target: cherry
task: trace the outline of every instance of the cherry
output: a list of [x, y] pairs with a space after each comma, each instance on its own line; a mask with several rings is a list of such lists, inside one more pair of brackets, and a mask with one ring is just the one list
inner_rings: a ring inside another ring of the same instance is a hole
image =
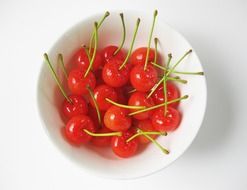
[[117, 96], [118, 98], [117, 99], [120, 104], [127, 104], [128, 102], [128, 94], [125, 89], [124, 87], [119, 87], [121, 88], [115, 88], [116, 94], [117, 92]]
[[84, 129], [86, 129], [89, 131], [94, 132], [95, 130], [94, 124], [93, 123], [89, 116], [83, 115], [79, 115], [70, 119], [66, 125], [65, 130], [65, 134], [69, 141], [77, 145], [84, 144], [90, 141], [92, 137], [85, 132]]
[[130, 72], [130, 67], [131, 66], [127, 65], [123, 68], [120, 71], [119, 67], [122, 65], [122, 61], [120, 60], [115, 59], [111, 59], [109, 62], [104, 65], [102, 73], [102, 77], [105, 83], [112, 87], [121, 87], [128, 83]]
[[[147, 120], [140, 120], [137, 122], [137, 126], [135, 126], [143, 131], [148, 132], [150, 132], [155, 131], [154, 127], [152, 125], [152, 121], [149, 119], [145, 119]], [[145, 135], [142, 135], [138, 136], [138, 139], [139, 143], [144, 144], [146, 144], [150, 142], [151, 141], [144, 136]], [[154, 139], [158, 136], [156, 135], [151, 135], [149, 136]]]
[[114, 55], [115, 51], [118, 50], [118, 47], [113, 45], [112, 45], [105, 47], [101, 52], [101, 54], [103, 58], [105, 64], [111, 60], [112, 59], [116, 59], [124, 61], [123, 60], [125, 59], [123, 51], [120, 50], [117, 54]]
[[131, 127], [131, 119], [128, 115], [128, 110], [114, 105], [107, 110], [104, 116], [104, 123], [106, 127], [113, 131], [125, 131]]
[[[106, 102], [106, 98], [108, 98], [114, 101], [117, 101], [117, 94], [115, 90], [111, 87], [107, 85], [99, 85], [101, 86], [97, 86], [94, 90], [94, 98], [96, 101], [100, 110], [107, 110], [111, 105], [107, 100]], [[95, 107], [94, 103], [91, 97], [90, 102], [93, 107]]]
[[[167, 92], [167, 101], [170, 101], [176, 99], [180, 97], [180, 94], [179, 90], [175, 84], [171, 82], [167, 82], [166, 84]], [[164, 94], [164, 87], [163, 85], [159, 85], [159, 86], [154, 92], [151, 97], [152, 97], [154, 101], [156, 104], [160, 104], [164, 102], [165, 101]], [[179, 104], [179, 102], [174, 102], [174, 103], [167, 105], [169, 106], [173, 106], [171, 107], [177, 108]]]
[[[147, 49], [149, 48], [145, 47], [141, 47], [137, 49], [132, 53], [132, 54], [130, 58], [130, 63], [134, 65], [142, 65], [144, 66], [146, 58], [147, 53]], [[148, 62], [154, 62], [155, 58], [155, 51], [154, 49], [150, 49], [149, 53]]]
[[152, 120], [152, 124], [155, 129], [162, 132], [165, 131], [174, 131], [179, 125], [181, 120], [181, 116], [180, 112], [176, 109], [172, 107], [167, 107], [167, 112], [165, 116], [164, 112], [164, 108], [161, 108], [157, 110], [153, 113]]
[[[96, 146], [101, 147], [110, 146], [111, 142], [111, 138], [113, 137], [110, 136], [96, 136], [92, 138], [91, 143]], [[112, 131], [104, 126], [98, 130], [97, 133], [101, 134], [102, 133], [107, 133], [112, 132]]]
[[[76, 51], [71, 60], [71, 64], [76, 65], [79, 69], [84, 70], [86, 70], [89, 66], [90, 61], [89, 58], [89, 54], [88, 56], [84, 47], [82, 47]], [[92, 66], [94, 71], [95, 71], [101, 67], [103, 62], [102, 58], [101, 57], [100, 53], [96, 52], [95, 58], [93, 62], [93, 66]], [[92, 47], [92, 50], [90, 54], [90, 59], [93, 55], [94, 50]]]
[[137, 66], [133, 67], [130, 73], [130, 81], [133, 87], [138, 91], [143, 92], [147, 92], [157, 83], [158, 79], [158, 74], [156, 69], [151, 65], [147, 65], [147, 67], [145, 71], [143, 65], [135, 65]]
[[84, 77], [85, 72], [81, 70], [77, 69], [73, 69], [69, 74], [68, 81], [68, 86], [70, 90], [73, 94], [80, 95], [87, 94], [88, 92], [87, 87], [89, 84], [90, 88], [94, 89], [96, 84], [96, 80], [94, 74], [91, 72], [90, 71], [86, 77]]
[[[147, 97], [146, 93], [140, 92], [136, 92], [132, 93], [129, 99], [128, 104], [128, 105], [133, 106], [141, 106], [150, 107], [154, 106], [154, 102], [153, 102], [152, 98], [147, 98]], [[142, 120], [148, 119], [152, 114], [153, 110], [137, 114], [133, 116], [135, 119]], [[134, 110], [130, 112], [134, 112], [137, 110]]]
[[131, 136], [135, 134], [132, 130], [128, 130], [128, 131], [123, 132], [122, 136], [118, 136], [112, 137], [111, 143], [111, 147], [114, 153], [118, 156], [123, 158], [127, 158], [133, 156], [136, 152], [138, 148], [138, 140], [136, 139], [131, 140], [130, 142], [126, 142], [126, 140], [130, 138]]
[[62, 108], [63, 115], [68, 119], [69, 119], [77, 115], [86, 114], [88, 113], [88, 106], [85, 100], [82, 96], [74, 95], [70, 95], [68, 98], [72, 101], [70, 102], [66, 99], [63, 101]]

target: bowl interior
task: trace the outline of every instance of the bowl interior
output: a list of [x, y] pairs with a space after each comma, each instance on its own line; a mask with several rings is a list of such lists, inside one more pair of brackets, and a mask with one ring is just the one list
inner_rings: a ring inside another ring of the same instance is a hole
[[[99, 149], [88, 146], [75, 147], [69, 144], [64, 138], [61, 132], [64, 124], [60, 116], [59, 109], [63, 98], [56, 85], [46, 65], [43, 63], [39, 77], [38, 88], [38, 106], [45, 129], [53, 142], [62, 152], [65, 155], [82, 168], [102, 176], [117, 178], [132, 178], [146, 175], [163, 168], [168, 165], [180, 156], [188, 147], [196, 135], [201, 124], [204, 115], [206, 104], [206, 85], [204, 76], [193, 76], [185, 75], [181, 78], [188, 80], [188, 85], [178, 85], [182, 95], [188, 94], [189, 98], [181, 103], [179, 108], [182, 113], [182, 121], [179, 128], [174, 132], [170, 133], [167, 137], [162, 137], [158, 138], [159, 142], [167, 147], [170, 151], [170, 155], [164, 155], [155, 146], [151, 144], [135, 156], [128, 159], [117, 158], [109, 149]], [[60, 77], [63, 78], [61, 71], [58, 66], [57, 61], [57, 54], [61, 52], [64, 56], [65, 64], [69, 60], [73, 52], [83, 44], [88, 44], [92, 30], [94, 21], [98, 21], [103, 14], [99, 14], [86, 19], [69, 29], [55, 44], [48, 53], [55, 69]], [[159, 52], [163, 55], [162, 60], [164, 61], [170, 51], [173, 55], [173, 63], [187, 51], [192, 48], [188, 42], [177, 32], [158, 18], [155, 28], [153, 36], [159, 38]], [[148, 36], [152, 22], [152, 15], [131, 11], [124, 11], [127, 31], [126, 40], [124, 48], [128, 49], [132, 40], [133, 32], [137, 18], [140, 17], [141, 21], [134, 48], [147, 45]], [[120, 43], [122, 32], [121, 20], [117, 12], [113, 12], [105, 21], [99, 30], [99, 48], [112, 44], [118, 45]], [[189, 71], [204, 71], [195, 52], [192, 52], [179, 66], [176, 70]]]

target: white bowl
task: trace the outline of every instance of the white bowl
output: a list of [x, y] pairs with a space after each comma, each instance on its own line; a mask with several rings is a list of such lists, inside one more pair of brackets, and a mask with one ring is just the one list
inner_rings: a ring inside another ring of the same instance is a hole
[[[46, 65], [43, 63], [39, 77], [37, 95], [38, 106], [40, 113], [40, 117], [51, 140], [63, 154], [73, 162], [77, 164], [78, 168], [89, 171], [101, 176], [113, 178], [119, 178], [123, 179], [130, 178], [135, 178], [153, 173], [164, 168], [180, 157], [193, 141], [201, 125], [203, 119], [206, 106], [207, 93], [206, 88], [206, 81], [204, 76], [195, 76], [185, 75], [181, 77], [189, 81], [187, 85], [178, 85], [183, 96], [189, 94], [189, 99], [182, 101], [180, 105], [180, 109], [183, 115], [180, 127], [166, 137], [159, 137], [158, 141], [170, 150], [170, 155], [165, 155], [155, 146], [151, 144], [143, 151], [135, 156], [127, 159], [121, 159], [116, 156], [109, 150], [92, 149], [88, 146], [75, 147], [70, 145], [62, 136], [61, 130], [65, 125], [61, 119], [59, 112], [59, 108], [63, 99]], [[83, 44], [88, 44], [89, 39], [92, 31], [94, 21], [98, 21], [104, 13], [101, 13], [85, 19], [71, 28], [61, 37], [57, 41], [48, 53], [55, 69], [62, 76], [57, 64], [56, 59], [58, 52], [64, 55], [65, 64], [73, 52]], [[171, 52], [173, 55], [173, 62], [180, 57], [189, 49], [193, 49], [184, 37], [175, 30], [166, 24], [158, 17], [155, 28], [153, 37], [158, 37], [160, 42], [159, 48], [159, 52], [166, 55]], [[152, 22], [152, 14], [148, 14], [141, 12], [129, 11], [124, 12], [127, 31], [125, 48], [129, 48], [130, 43], [137, 18], [140, 17], [141, 21], [135, 45], [135, 47], [146, 46], [150, 29]], [[121, 39], [122, 31], [121, 23], [119, 13], [115, 12], [111, 12], [111, 14], [103, 24], [99, 31], [99, 35], [100, 47], [104, 47], [105, 45], [114, 44], [118, 45]], [[194, 50], [179, 66], [176, 70], [187, 71], [203, 71], [201, 64]]]

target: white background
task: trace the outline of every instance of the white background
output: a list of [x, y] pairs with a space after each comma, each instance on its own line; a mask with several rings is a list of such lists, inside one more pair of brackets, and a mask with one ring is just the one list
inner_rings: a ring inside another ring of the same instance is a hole
[[[203, 1], [195, 0], [177, 1], [154, 0], [150, 1], [140, 0], [109, 0], [51, 1], [47, 0], [37, 1], [26, 1], [0, 0], [0, 85], [1, 89], [0, 98], [0, 186], [0, 190], [25, 189], [95, 189], [122, 190], [131, 189], [180, 190], [232, 189], [243, 190], [247, 189], [247, 89], [247, 1], [243, 0], [230, 1], [218, 0]], [[56, 39], [72, 25], [95, 12], [116, 9], [138, 9], [152, 11], [158, 7], [160, 17], [177, 29], [190, 41], [200, 57], [206, 73], [208, 85], [208, 107], [203, 125], [195, 141], [186, 153], [172, 165], [164, 170], [151, 176], [139, 179], [122, 181], [105, 179], [90, 175], [75, 167], [51, 144], [42, 127], [36, 109], [36, 83], [43, 53], [48, 50]]]

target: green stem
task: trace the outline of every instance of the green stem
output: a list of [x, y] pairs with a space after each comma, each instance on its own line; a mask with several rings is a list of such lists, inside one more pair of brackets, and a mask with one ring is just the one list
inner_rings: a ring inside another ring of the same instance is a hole
[[143, 106], [132, 106], [128, 105], [120, 104], [111, 100], [107, 98], [106, 97], [106, 101], [107, 101], [112, 104], [118, 107], [129, 109], [144, 109], [147, 107]]
[[98, 119], [100, 126], [101, 124], [101, 114], [96, 100], [94, 96], [94, 94], [92, 90], [88, 84], [87, 89], [93, 101], [94, 105], [96, 109]]
[[90, 58], [88, 47], [87, 49], [86, 45], [81, 46], [83, 47], [90, 63], [91, 60], [91, 56]]
[[[98, 23], [98, 30], [106, 18], [111, 14], [107, 11]], [[95, 37], [95, 33], [93, 31], [93, 34], [91, 36], [89, 46], [89, 53], [91, 53], [91, 49], [94, 38]]]
[[98, 26], [97, 22], [95, 22], [94, 25], [95, 26], [94, 29], [95, 33], [95, 37], [94, 50], [92, 58], [90, 61], [89, 65], [84, 75], [84, 78], [87, 76], [91, 69], [93, 65], [93, 63], [95, 59], [97, 49], [98, 41], [98, 28], [97, 30]]
[[128, 91], [128, 93], [132, 93], [138, 91], [135, 89]]
[[167, 105], [172, 103], [177, 102], [181, 100], [186, 99], [190, 96], [186, 95], [184, 96], [179, 98], [166, 102], [156, 105], [152, 107], [150, 107], [140, 110], [127, 114], [130, 116], [145, 112], [156, 109], [162, 107], [167, 104]]
[[121, 43], [117, 50], [112, 54], [115, 55], [122, 49], [122, 48], [124, 44], [126, 36], [126, 29], [124, 20], [124, 16], [123, 13], [120, 13], [121, 20], [122, 22], [123, 30], [123, 34]]
[[117, 132], [103, 133], [95, 133], [91, 132], [86, 129], [84, 129], [82, 130], [88, 134], [88, 135], [96, 137], [103, 137], [118, 136], [122, 136], [122, 132]]
[[149, 131], [146, 132], [142, 131], [144, 132], [139, 132], [132, 136], [128, 139], [127, 140], [126, 142], [129, 142], [137, 137], [145, 134], [148, 135], [160, 135], [167, 136], [167, 132], [155, 132], [157, 131], [147, 132]]
[[145, 72], [148, 63], [150, 48], [151, 42], [154, 28], [157, 15], [158, 15], [158, 11], [156, 9], [154, 12], [153, 21], [151, 29], [149, 36], [148, 44], [146, 57], [144, 66], [144, 70]]
[[125, 59], [122, 64], [119, 68], [120, 71], [123, 67], [124, 67], [128, 60], [130, 56], [133, 49], [133, 47], [136, 37], [140, 22], [140, 18], [138, 18], [136, 24], [136, 26], [133, 37], [130, 48]]
[[172, 54], [170, 52], [168, 55], [168, 61], [166, 67], [168, 69], [169, 69], [172, 57]]
[[166, 73], [166, 76], [169, 76], [175, 69], [178, 65], [186, 56], [192, 52], [191, 48], [190, 50], [185, 53], [177, 62], [178, 63], [175, 63], [173, 67]]
[[68, 102], [72, 103], [71, 99], [68, 97], [64, 89], [63, 88], [61, 83], [52, 65], [51, 64], [48, 56], [46, 52], [44, 55], [45, 62], [47, 63], [47, 64], [49, 68], [51, 73], [52, 73], [52, 75], [58, 86], [63, 95]]
[[[155, 140], [153, 138], [146, 134], [143, 134], [144, 136], [159, 148], [163, 153], [168, 154], [169, 154], [169, 151], [161, 145]], [[142, 130], [141, 129], [137, 129], [140, 130], [142, 133]]]
[[64, 74], [67, 80], [68, 77], [68, 74], [65, 67], [63, 56], [60, 52], [58, 55], [58, 61], [60, 64], [62, 68]]
[[158, 49], [157, 47], [158, 43], [158, 38], [154, 38], [155, 50], [155, 54], [154, 61], [155, 65], [157, 63]]
[[188, 81], [187, 80], [179, 79], [181, 78], [171, 77], [167, 77], [167, 80], [178, 82], [183, 84], [187, 84]]

